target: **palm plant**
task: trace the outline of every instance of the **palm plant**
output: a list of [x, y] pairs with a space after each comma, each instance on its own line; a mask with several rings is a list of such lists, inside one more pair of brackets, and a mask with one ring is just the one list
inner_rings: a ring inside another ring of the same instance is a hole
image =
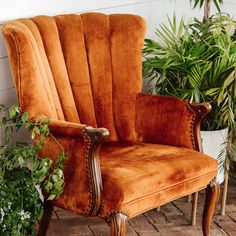
[[162, 24], [156, 33], [160, 40], [156, 41], [149, 39], [145, 40], [143, 71], [144, 78], [151, 80], [155, 80], [154, 86], [150, 88], [150, 92], [158, 94], [175, 96], [195, 102], [209, 102], [212, 106], [212, 111], [203, 119], [202, 126], [202, 130], [218, 130], [227, 127], [229, 128], [228, 151], [233, 155], [235, 147], [234, 143], [235, 139], [235, 117], [234, 113], [236, 106], [236, 41], [232, 33], [236, 27], [236, 22], [225, 14], [218, 14], [211, 17], [204, 23], [196, 19], [191, 23], [186, 24], [183, 18], [177, 26], [175, 15], [172, 20], [169, 18], [169, 26]]
[[[203, 22], [205, 22], [209, 19], [210, 13], [210, 11], [212, 0], [191, 0], [189, 1], [194, 2], [194, 9], [197, 5], [198, 6], [201, 8], [203, 5], [204, 3], [204, 15]], [[213, 2], [219, 12], [220, 12], [220, 6], [223, 2], [223, 0], [213, 0]]]
[[197, 103], [206, 101], [211, 103], [213, 110], [207, 117], [203, 125], [203, 129], [208, 130], [214, 130], [226, 127], [232, 128], [235, 126], [234, 115], [234, 111], [236, 99], [236, 74], [235, 70], [236, 64], [236, 42], [226, 31], [236, 24], [228, 15], [219, 14], [210, 18], [207, 22], [203, 23], [195, 18], [192, 24], [185, 24], [183, 18], [178, 26], [176, 23], [176, 17], [174, 16], [172, 22], [169, 18], [169, 27], [165, 25], [161, 25], [161, 29], [156, 31], [156, 33], [160, 39], [160, 43], [150, 39], [145, 40], [143, 69], [144, 77], [157, 80], [154, 89], [156, 93], [171, 95], [190, 100]]

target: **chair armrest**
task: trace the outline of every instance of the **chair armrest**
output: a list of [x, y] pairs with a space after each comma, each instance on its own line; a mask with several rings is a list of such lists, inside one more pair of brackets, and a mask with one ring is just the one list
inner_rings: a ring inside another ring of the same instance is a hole
[[201, 151], [200, 132], [200, 124], [202, 117], [208, 113], [211, 109], [211, 105], [207, 103], [197, 104], [191, 104], [187, 101], [182, 100], [175, 97], [168, 96], [150, 95], [138, 94], [136, 102], [136, 130], [138, 137], [141, 142], [147, 142], [184, 147], [189, 148]]
[[63, 135], [64, 136], [71, 136], [71, 137], [75, 136], [82, 135], [85, 133], [90, 136], [92, 142], [96, 140], [97, 142], [104, 141], [103, 138], [107, 139], [109, 135], [109, 131], [105, 128], [94, 128], [90, 126], [87, 126], [83, 124], [81, 124], [70, 122], [58, 120], [51, 119], [49, 124], [49, 128], [51, 132], [55, 135], [59, 136]]
[[[65, 190], [61, 196], [55, 200], [56, 205], [78, 211], [78, 209], [74, 209], [74, 207], [80, 205], [81, 212], [80, 213], [88, 215], [97, 215], [101, 205], [102, 180], [101, 176], [99, 156], [99, 151], [101, 146], [109, 136], [108, 130], [104, 128], [95, 128], [81, 124], [64, 121], [56, 120], [51, 119], [49, 125], [50, 131], [64, 149], [69, 159], [65, 163], [64, 174], [65, 172]], [[53, 137], [49, 137], [43, 149], [42, 156], [56, 157], [60, 150]], [[70, 199], [75, 199], [72, 204]], [[68, 206], [69, 202], [73, 206]], [[70, 196], [74, 194], [76, 196]]]
[[212, 107], [211, 107], [210, 103], [205, 102], [203, 103], [187, 103], [189, 104], [189, 108], [193, 110], [195, 112], [195, 116], [193, 124], [193, 135], [194, 135], [193, 139], [196, 140], [195, 147], [194, 149], [198, 151], [203, 152], [202, 147], [202, 143], [200, 135], [200, 128], [202, 118], [211, 111]]

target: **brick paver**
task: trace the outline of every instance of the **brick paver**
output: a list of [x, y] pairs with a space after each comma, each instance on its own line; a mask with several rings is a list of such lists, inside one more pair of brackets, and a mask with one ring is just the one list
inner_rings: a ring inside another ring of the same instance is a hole
[[[195, 226], [190, 226], [191, 204], [186, 202], [186, 198], [182, 198], [161, 207], [160, 211], [152, 210], [134, 218], [130, 219], [127, 225], [127, 236], [198, 236], [202, 236], [201, 227], [201, 218], [204, 201], [204, 191], [199, 194], [197, 217], [197, 222]], [[66, 211], [59, 209], [55, 209], [55, 210], [47, 236], [109, 236], [109, 227], [103, 220], [95, 218], [88, 218]], [[222, 236], [227, 235], [232, 236], [236, 236], [236, 182], [230, 181], [227, 201], [226, 214], [225, 216], [220, 216], [219, 211], [220, 207], [218, 205], [212, 226], [212, 236]]]

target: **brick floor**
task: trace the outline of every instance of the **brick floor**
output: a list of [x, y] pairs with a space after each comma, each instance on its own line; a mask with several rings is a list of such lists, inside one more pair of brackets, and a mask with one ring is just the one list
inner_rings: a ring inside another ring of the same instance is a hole
[[[200, 192], [198, 201], [197, 222], [195, 226], [190, 226], [191, 204], [187, 202], [186, 197], [165, 205], [160, 208], [160, 211], [152, 210], [129, 220], [127, 226], [127, 236], [198, 236], [202, 236], [201, 227], [201, 218], [204, 201], [204, 192]], [[109, 236], [109, 228], [103, 220], [95, 218], [88, 218], [66, 211], [59, 209], [55, 209], [55, 210], [47, 236]], [[219, 212], [220, 206], [218, 205], [212, 226], [212, 236], [223, 236], [225, 235], [236, 236], [236, 182], [230, 181], [227, 200], [226, 215], [220, 217]]]

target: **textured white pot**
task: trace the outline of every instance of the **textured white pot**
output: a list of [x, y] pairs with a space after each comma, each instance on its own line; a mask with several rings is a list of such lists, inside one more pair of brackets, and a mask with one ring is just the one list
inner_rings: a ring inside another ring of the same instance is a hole
[[[226, 149], [226, 143], [228, 132], [228, 128], [225, 128], [225, 129], [213, 131], [202, 131], [200, 132], [201, 136], [203, 150], [203, 154], [204, 153], [214, 158], [215, 159], [217, 159], [223, 149]], [[219, 171], [219, 167], [218, 169], [218, 172], [217, 179], [220, 184], [224, 182], [224, 171]], [[223, 157], [225, 160], [226, 156], [226, 152], [224, 152], [224, 155]]]

